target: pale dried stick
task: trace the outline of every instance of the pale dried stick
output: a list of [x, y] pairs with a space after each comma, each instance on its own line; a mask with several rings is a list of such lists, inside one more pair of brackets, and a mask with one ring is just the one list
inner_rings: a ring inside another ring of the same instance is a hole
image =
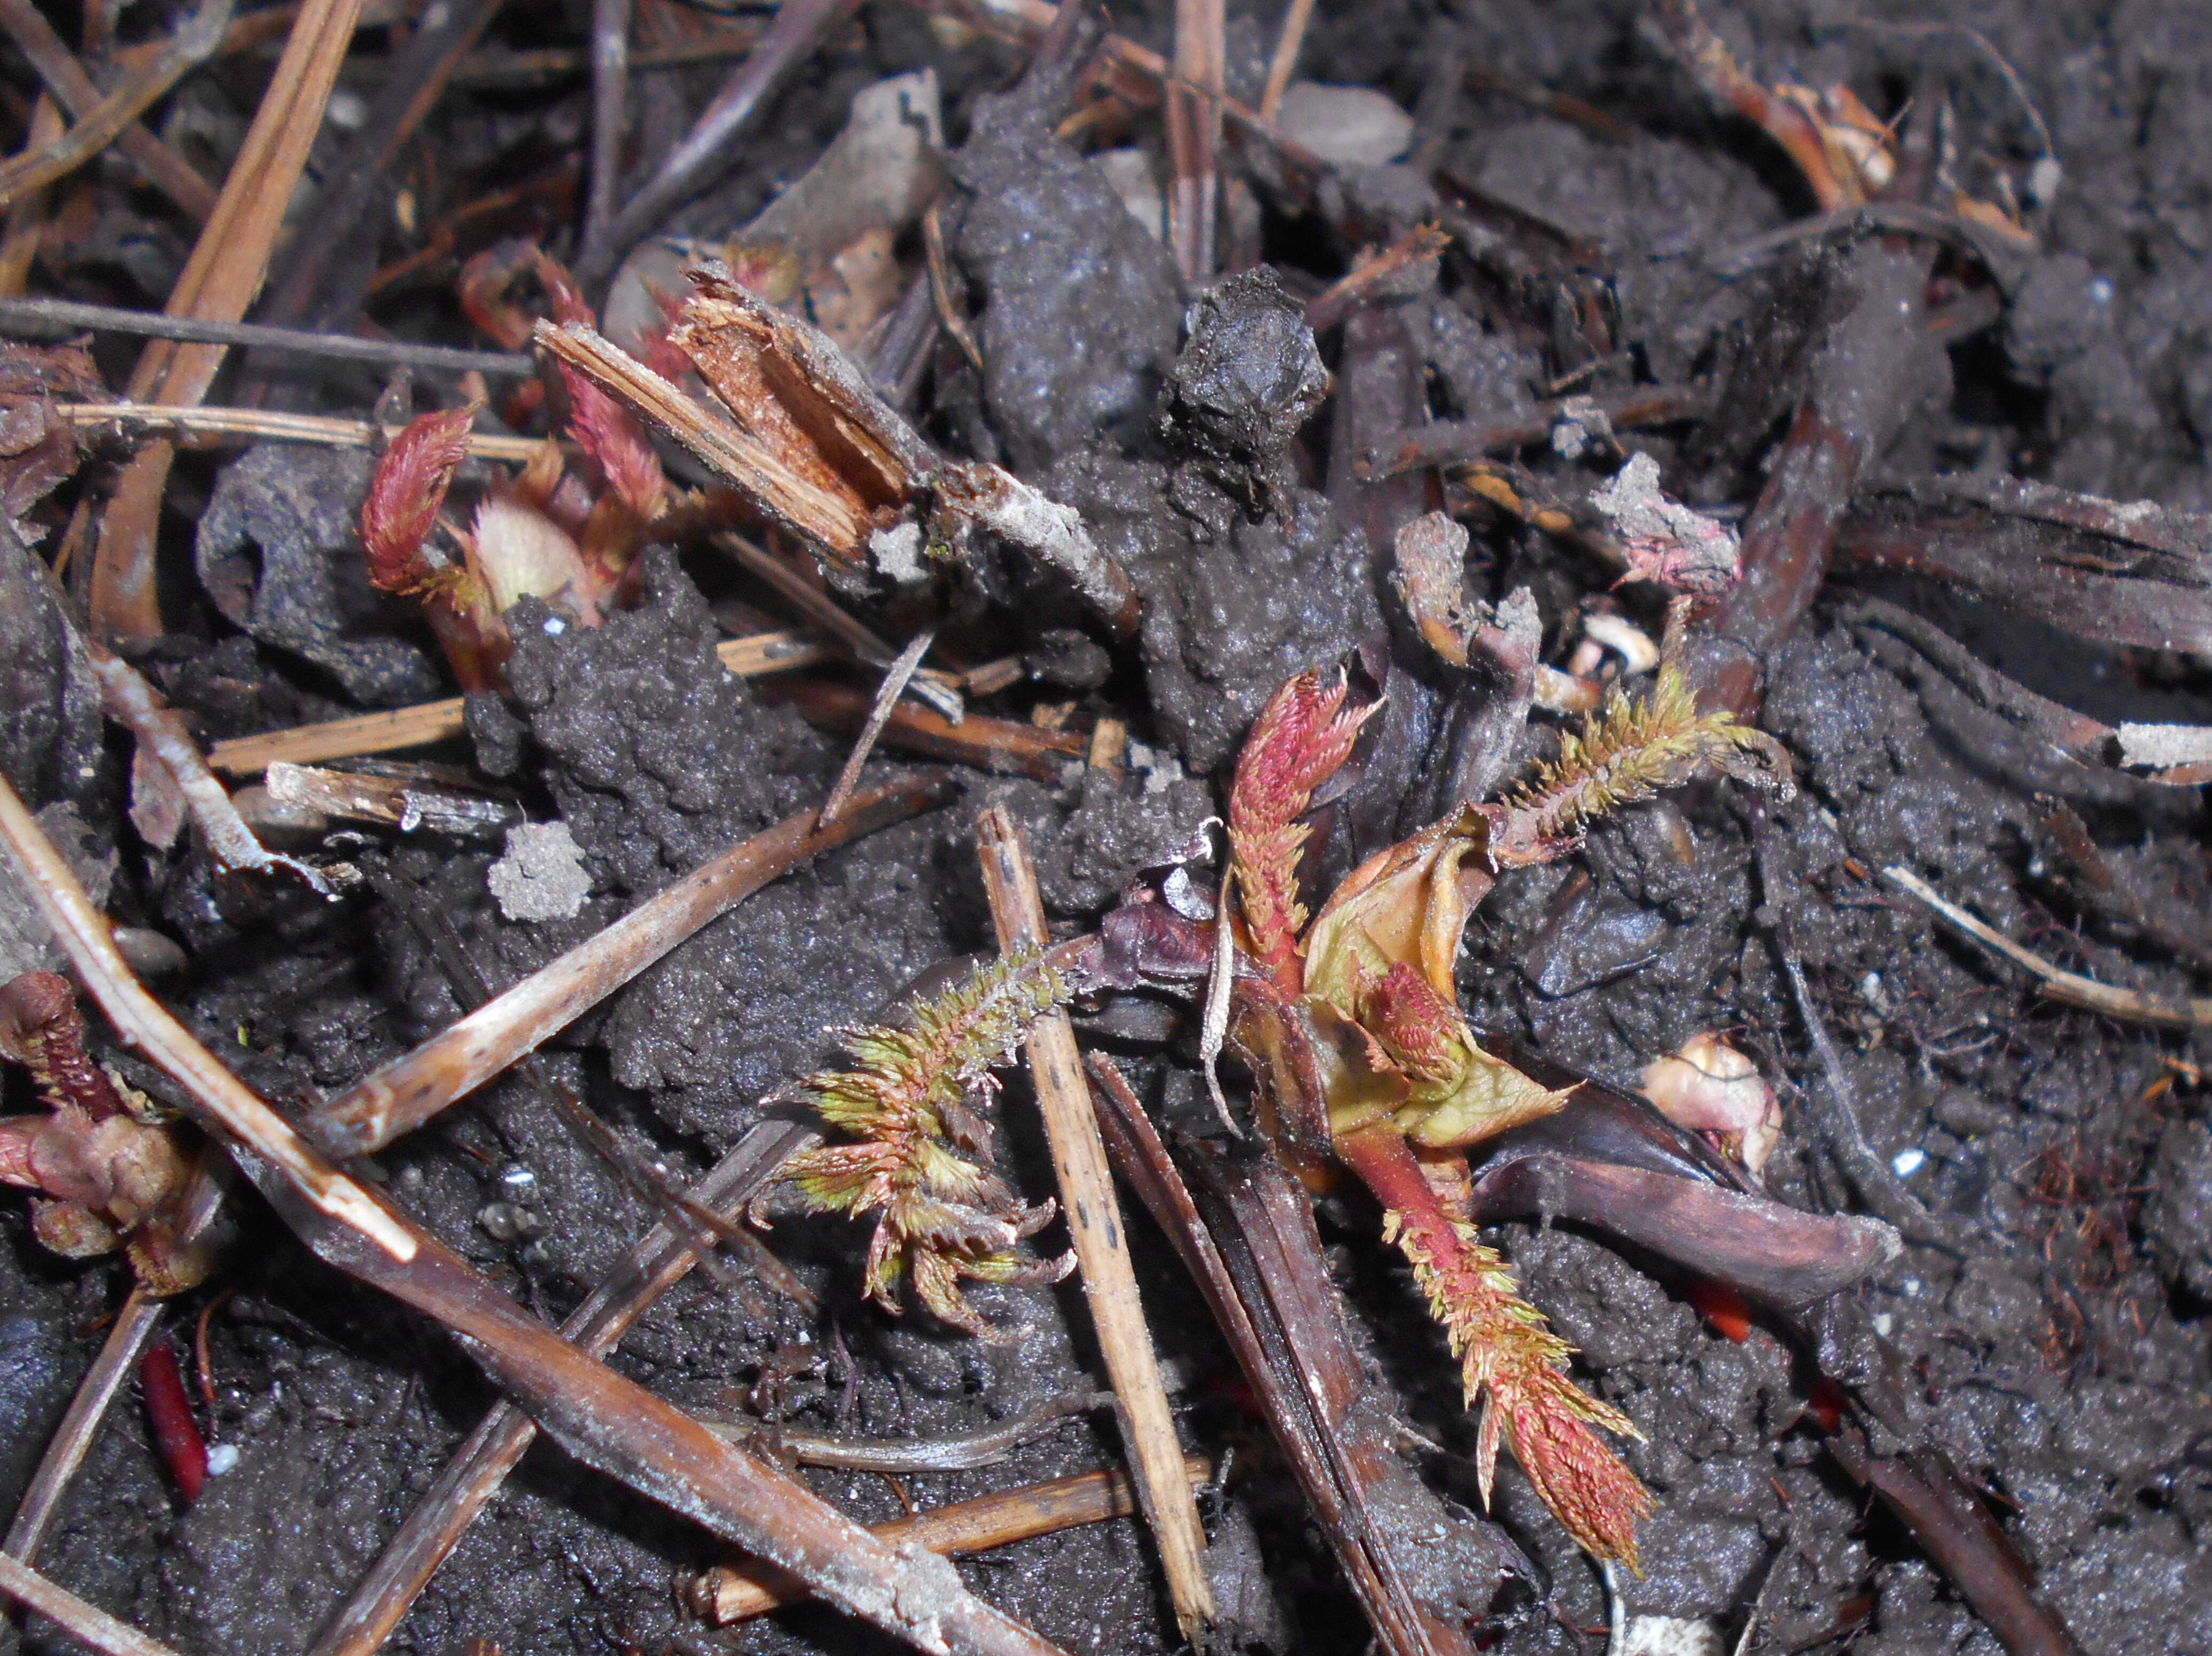
[[1221, 120], [1220, 101], [1224, 82], [1225, 11], [1224, 0], [1176, 0], [1174, 44], [1175, 82], [1166, 88], [1166, 116], [1175, 176], [1170, 209], [1170, 240], [1186, 283], [1201, 283], [1210, 278], [1214, 267], [1218, 182], [1217, 158]]
[[106, 1656], [177, 1656], [177, 1653], [65, 1590], [18, 1560], [0, 1553], [0, 1593], [15, 1599], [58, 1623], [88, 1647]]
[[[82, 121], [100, 100], [101, 93], [81, 64], [31, 0], [0, 0], [0, 21], [45, 82], [52, 99]], [[118, 136], [116, 147], [147, 180], [196, 221], [204, 222], [213, 209], [216, 194], [193, 167], [140, 124], [127, 125]], [[61, 136], [62, 124], [57, 118], [50, 125], [36, 126], [25, 151], [34, 151]]]
[[1885, 868], [1885, 877], [1929, 907], [1948, 924], [1990, 947], [2034, 976], [2043, 994], [2061, 1002], [2121, 1020], [2181, 1029], [2212, 1027], [2212, 997], [2191, 997], [2179, 1001], [2166, 1001], [2100, 982], [2065, 970], [2032, 952], [1948, 899], [1901, 866]]
[[935, 637], [934, 629], [928, 629], [913, 638], [884, 672], [870, 712], [817, 818], [817, 828], [827, 828], [834, 823], [849, 801], [863, 768], [884, 728]]
[[[1121, 1472], [1108, 1470], [1082, 1474], [967, 1500], [870, 1527], [870, 1533], [890, 1545], [915, 1544], [943, 1556], [966, 1556], [1065, 1530], [1127, 1515], [1135, 1508], [1129, 1479]], [[768, 1613], [805, 1597], [787, 1579], [747, 1567], [718, 1567], [701, 1573], [678, 1589], [689, 1609], [711, 1625], [724, 1626]], [[1212, 1474], [1205, 1456], [1184, 1457], [1183, 1476], [1189, 1489], [1205, 1488]]]
[[83, 1459], [116, 1392], [131, 1372], [162, 1312], [162, 1302], [140, 1285], [134, 1284], [92, 1365], [87, 1370], [19, 1505], [0, 1551], [27, 1563], [35, 1562], [46, 1531], [69, 1484]]
[[[802, 618], [819, 624], [864, 664], [884, 668], [895, 660], [896, 654], [886, 642], [787, 562], [732, 531], [713, 534], [711, 540], [794, 606]], [[914, 698], [936, 709], [955, 725], [964, 717], [964, 701], [957, 690], [927, 668], [911, 675], [906, 690]]]
[[591, 23], [592, 130], [589, 178], [582, 240], [586, 247], [601, 241], [614, 214], [621, 180], [621, 149], [627, 104], [632, 0], [594, 0]]
[[[208, 751], [210, 766], [233, 775], [252, 775], [275, 763], [315, 764], [336, 758], [374, 754], [433, 743], [455, 736], [465, 729], [464, 697], [451, 698], [218, 742]], [[781, 630], [725, 640], [715, 651], [725, 669], [739, 677], [762, 676], [812, 665], [830, 658], [835, 652], [796, 631]]]
[[87, 648], [106, 712], [130, 728], [137, 740], [171, 778], [216, 862], [224, 870], [285, 871], [300, 878], [313, 889], [328, 898], [332, 892], [320, 872], [303, 861], [267, 850], [246, 826], [179, 718], [134, 668], [89, 640]]
[[1113, 1392], [1068, 1392], [1012, 1420], [975, 1433], [923, 1439], [862, 1438], [789, 1432], [777, 1424], [755, 1417], [725, 1418], [701, 1416], [702, 1423], [732, 1442], [758, 1441], [768, 1453], [788, 1458], [804, 1465], [896, 1474], [975, 1470], [1005, 1460], [1017, 1446], [1077, 1415], [1116, 1406]]
[[[305, 0], [260, 107], [233, 162], [216, 205], [165, 307], [170, 314], [206, 320], [239, 321], [259, 291], [283, 216], [302, 173], [363, 0]], [[90, 620], [94, 635], [150, 636], [162, 631], [155, 570], [155, 533], [173, 449], [157, 442], [140, 453], [124, 471], [102, 518], [93, 571]], [[197, 404], [203, 399], [226, 355], [222, 346], [173, 346], [158, 341], [143, 350], [125, 390], [130, 401]]]
[[371, 1153], [416, 1128], [502, 1070], [639, 975], [739, 900], [808, 860], [874, 829], [950, 801], [955, 789], [950, 775], [940, 770], [859, 795], [846, 815], [830, 830], [817, 829], [811, 810], [794, 815], [716, 857], [444, 1031], [363, 1079], [305, 1118], [305, 1129], [331, 1154], [344, 1158]]
[[415, 1238], [351, 1178], [321, 1160], [292, 1127], [212, 1057], [140, 984], [114, 946], [109, 927], [12, 788], [0, 777], [0, 831], [26, 889], [77, 970], [78, 977], [121, 1037], [186, 1087], [223, 1130], [250, 1145], [285, 1176], [316, 1210], [356, 1232], [401, 1263], [412, 1259], [417, 1249]]
[[[536, 1424], [512, 1402], [501, 1402], [485, 1415], [324, 1629], [308, 1656], [374, 1656], [538, 1434]], [[635, 1244], [623, 1263], [563, 1321], [562, 1333], [592, 1357], [605, 1358], [639, 1318], [687, 1275], [702, 1256], [698, 1241], [677, 1233], [664, 1220]], [[813, 1133], [795, 1123], [771, 1119], [755, 1127], [716, 1165], [685, 1190], [686, 1199], [721, 1215], [735, 1215], [793, 1153], [816, 1141]]]
[[0, 205], [52, 183], [96, 156], [136, 122], [139, 116], [188, 72], [211, 56], [221, 43], [234, 0], [203, 0], [199, 8], [177, 28], [152, 63], [125, 78], [113, 91], [79, 113], [79, 120], [54, 142], [0, 163]]
[[226, 1139], [234, 1162], [317, 1257], [435, 1320], [572, 1455], [763, 1559], [803, 1577], [820, 1597], [939, 1656], [1048, 1656], [1054, 1647], [968, 1592], [956, 1573], [922, 1550], [887, 1549], [805, 1488], [720, 1440], [687, 1414], [580, 1352], [399, 1213], [362, 1190], [304, 1142], [137, 983], [115, 951], [101, 916], [10, 786], [0, 778], [0, 829], [40, 910], [112, 1026], [180, 1084], [189, 1112]]
[[[1203, 1561], [1206, 1537], [1182, 1470], [1183, 1454], [1149, 1333], [1126, 1244], [1125, 1228], [1071, 1021], [1057, 1010], [1036, 1024], [1028, 1041], [1029, 1063], [1059, 1183], [1062, 1214], [1067, 1222], [1107, 1373], [1121, 1405], [1121, 1419], [1142, 1510], [1157, 1542], [1182, 1634], [1197, 1641], [1210, 1626], [1215, 1608]], [[1003, 807], [993, 807], [980, 816], [977, 834], [986, 890], [1002, 953], [1042, 948], [1050, 941], [1032, 863], [1019, 827]]]
[[[54, 405], [72, 425], [87, 429], [115, 424], [135, 430], [172, 433], [174, 447], [216, 446], [237, 438], [290, 441], [341, 447], [372, 447], [397, 435], [400, 429], [383, 427], [370, 422], [248, 409], [118, 401], [110, 403], [64, 403]], [[471, 458], [526, 463], [544, 446], [544, 439], [471, 432], [468, 440]]]
[[1271, 63], [1259, 107], [1260, 118], [1271, 125], [1278, 120], [1284, 95], [1295, 70], [1297, 57], [1313, 11], [1315, 0], [1291, 0]]
[[[0, 295], [21, 295], [25, 289], [32, 266], [42, 242], [46, 220], [45, 192], [32, 192], [19, 196], [8, 210], [4, 232], [0, 234]], [[33, 106], [24, 144], [25, 151], [33, 150], [61, 135], [64, 124], [61, 111], [52, 94], [42, 94]]]

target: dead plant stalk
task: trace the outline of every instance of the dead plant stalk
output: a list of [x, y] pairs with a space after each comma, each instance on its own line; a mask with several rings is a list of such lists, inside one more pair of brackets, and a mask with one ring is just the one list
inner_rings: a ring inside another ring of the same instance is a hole
[[141, 1049], [183, 1087], [191, 1112], [230, 1142], [233, 1160], [317, 1257], [434, 1319], [572, 1455], [801, 1579], [821, 1598], [937, 1656], [1051, 1656], [1054, 1646], [969, 1594], [951, 1566], [919, 1548], [888, 1548], [798, 1483], [722, 1440], [687, 1414], [592, 1359], [514, 1303], [401, 1214], [382, 1203], [323, 1158], [225, 1068], [138, 983], [114, 947], [104, 920], [11, 787], [0, 782], [0, 831], [42, 913], [119, 1037]]
[[[1037, 1023], [1028, 1042], [1029, 1063], [1052, 1154], [1060, 1197], [1108, 1374], [1121, 1405], [1121, 1416], [1141, 1507], [1158, 1547], [1181, 1629], [1186, 1638], [1197, 1640], [1213, 1619], [1213, 1600], [1202, 1560], [1206, 1539], [1182, 1469], [1182, 1456], [1125, 1243], [1125, 1229], [1071, 1023], [1064, 1012], [1054, 1011]], [[1035, 873], [1020, 828], [1003, 807], [994, 807], [978, 820], [978, 843], [986, 887], [1001, 953], [1042, 948], [1050, 941]]]
[[[871, 1532], [890, 1544], [914, 1543], [945, 1556], [965, 1556], [1061, 1531], [1127, 1515], [1136, 1508], [1130, 1481], [1121, 1471], [1107, 1470], [1080, 1474], [974, 1498], [872, 1526]], [[726, 1626], [772, 1611], [802, 1597], [787, 1582], [750, 1568], [714, 1568], [693, 1579], [686, 1595], [693, 1611], [714, 1626]], [[1200, 1455], [1184, 1458], [1184, 1477], [1191, 1489], [1203, 1488], [1212, 1475], [1208, 1461]]]
[[640, 974], [738, 901], [806, 861], [872, 830], [949, 801], [954, 789], [951, 776], [940, 770], [855, 796], [833, 827], [820, 828], [813, 811], [800, 813], [733, 847], [429, 1040], [355, 1084], [309, 1117], [307, 1130], [335, 1155], [368, 1154], [416, 1128], [502, 1070]]
[[[362, 9], [362, 0], [307, 0], [216, 204], [165, 308], [172, 314], [226, 321], [240, 321], [261, 288], [283, 218], [307, 158]], [[89, 617], [95, 635], [149, 636], [163, 630], [154, 579], [155, 531], [173, 450], [164, 442], [147, 447], [125, 468], [102, 519], [94, 563]], [[144, 350], [126, 388], [130, 400], [197, 404], [205, 395], [226, 354], [221, 346], [174, 347], [157, 341]]]

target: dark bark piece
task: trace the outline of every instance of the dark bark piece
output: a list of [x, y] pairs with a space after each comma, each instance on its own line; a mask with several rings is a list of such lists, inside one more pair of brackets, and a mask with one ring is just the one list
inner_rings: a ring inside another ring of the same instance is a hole
[[1695, 639], [1686, 669], [1704, 705], [1749, 714], [1762, 695], [1763, 657], [1788, 636], [1825, 579], [1837, 527], [1863, 470], [1891, 441], [1912, 409], [1942, 385], [1948, 370], [1926, 339], [1924, 294], [1930, 254], [1924, 244], [1865, 241], [1845, 255], [1844, 274], [1856, 299], [1829, 326], [1809, 368], [1808, 388], [1742, 537], [1741, 579], [1713, 612], [1710, 630]]
[[27, 801], [38, 806], [78, 796], [99, 770], [101, 751], [100, 693], [82, 643], [70, 623], [65, 599], [47, 567], [26, 545], [11, 523], [0, 520], [0, 771]]

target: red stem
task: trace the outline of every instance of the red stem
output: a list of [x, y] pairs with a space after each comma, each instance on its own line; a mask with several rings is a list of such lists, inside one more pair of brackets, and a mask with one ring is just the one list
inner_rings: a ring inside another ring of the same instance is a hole
[[207, 1475], [207, 1451], [192, 1412], [173, 1350], [165, 1339], [151, 1342], [142, 1360], [139, 1377], [156, 1448], [186, 1507], [192, 1505], [201, 1495]]

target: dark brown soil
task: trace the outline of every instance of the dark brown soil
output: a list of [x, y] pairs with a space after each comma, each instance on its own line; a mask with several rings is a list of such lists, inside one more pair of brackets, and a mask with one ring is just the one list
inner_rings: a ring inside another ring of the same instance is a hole
[[[1804, 784], [1775, 814], [1795, 891], [1769, 890], [1755, 868], [1746, 807], [1729, 788], [1695, 788], [1591, 836], [1580, 856], [1509, 879], [1472, 926], [1461, 982], [1484, 1031], [1632, 1087], [1641, 1067], [1706, 1029], [1737, 1031], [1791, 1111], [1772, 1181], [1784, 1199], [1823, 1210], [1857, 1205], [1794, 1090], [1818, 1081], [1818, 1062], [1777, 958], [1778, 900], [1842, 1053], [1859, 1120], [1963, 1247], [1912, 1245], [1860, 1292], [1922, 1389], [1939, 1438], [2005, 1523], [2078, 1636], [2098, 1656], [2212, 1650], [2212, 1135], [2197, 1070], [2212, 1045], [2045, 1002], [1984, 956], [1935, 930], [1877, 877], [1901, 862], [2063, 965], [2170, 998], [2203, 991], [2185, 962], [2086, 912], [2051, 845], [2046, 765], [1940, 688], [1917, 683], [1827, 596], [1770, 663], [1762, 723], [1790, 747]], [[702, 1168], [762, 1117], [762, 1099], [833, 1050], [827, 1032], [880, 1013], [924, 969], [989, 946], [969, 831], [976, 808], [1003, 799], [1024, 822], [1055, 920], [1084, 924], [1222, 806], [1218, 783], [1245, 726], [1286, 673], [1382, 633], [1389, 600], [1351, 489], [1326, 490], [1333, 402], [1294, 442], [1205, 427], [1204, 399], [1225, 395], [1177, 355], [1188, 297], [1102, 173], [1050, 135], [1064, 106], [1002, 90], [1019, 59], [989, 41], [948, 47], [914, 11], [874, 0], [758, 127], [732, 180], [684, 210], [678, 228], [720, 234], [835, 134], [851, 93], [884, 75], [937, 68], [963, 211], [951, 246], [981, 310], [983, 376], [936, 357], [919, 422], [948, 447], [1004, 460], [1085, 514], [1146, 605], [1141, 636], [1073, 639], [1068, 597], [1011, 565], [975, 577], [978, 636], [1033, 653], [1056, 679], [1018, 687], [999, 709], [1023, 717], [1039, 699], [1121, 716], [1143, 746], [1126, 776], [1076, 769], [1062, 786], [975, 776], [953, 809], [876, 835], [775, 884], [679, 950], [559, 1041], [556, 1066], [648, 1160]], [[2147, 1], [1882, 8], [1911, 29], [1846, 26], [1848, 7], [1737, 0], [1711, 15], [1747, 61], [1893, 109], [1908, 95], [1954, 99], [1960, 165], [2038, 152], [2015, 96], [1984, 53], [1930, 21], [1971, 24], [2010, 61], [2065, 170], [2000, 322], [1951, 350], [1944, 397], [1912, 409], [1880, 473], [1898, 479], [1980, 466], [2118, 498], [2212, 508], [2212, 32], [2191, 9]], [[217, 1399], [203, 1425], [237, 1466], [183, 1512], [127, 1391], [78, 1476], [40, 1566], [72, 1589], [193, 1655], [301, 1652], [493, 1398], [446, 1336], [310, 1260], [248, 1195], [216, 1279], [176, 1308], [173, 1333], [220, 1297], [209, 1326]], [[1434, 131], [1453, 174], [1601, 250], [1622, 342], [1588, 388], [1679, 382], [1762, 335], [1763, 318], [1796, 301], [1803, 271], [1784, 259], [1734, 282], [1715, 276], [1722, 253], [1811, 210], [1796, 180], [1753, 131], [1715, 119], [1619, 1], [1322, 4], [1304, 70], [1420, 105], [1445, 51], [1518, 85], [1585, 100], [1622, 125], [1616, 139], [1481, 89]], [[1994, 1652], [1993, 1638], [1892, 1519], [1868, 1507], [1800, 1420], [1807, 1376], [1765, 1328], [1741, 1344], [1593, 1233], [1510, 1225], [1498, 1238], [1530, 1297], [1579, 1349], [1578, 1371], [1646, 1440], [1627, 1457], [1656, 1497], [1631, 1612], [1719, 1621], [1730, 1642], [1757, 1598], [1755, 1651], [1796, 1651], [1847, 1633], [1860, 1653]], [[713, 554], [652, 554], [641, 606], [594, 633], [517, 614], [511, 697], [471, 709], [471, 736], [445, 756], [520, 790], [531, 815], [574, 831], [594, 894], [573, 921], [512, 923], [490, 900], [484, 848], [416, 839], [389, 855], [512, 982], [732, 841], [820, 797], [844, 746], [721, 672], [708, 601], [749, 599]], [[333, 1091], [459, 1011], [415, 931], [380, 904], [216, 891], [202, 861], [147, 856], [121, 818], [123, 738], [98, 764], [56, 763], [71, 738], [49, 668], [9, 728], [33, 805], [68, 797], [121, 857], [111, 908], [191, 954], [161, 989], [266, 1097]], [[970, 1429], [1089, 1388], [1098, 1373], [1078, 1289], [974, 1291], [992, 1319], [1019, 1330], [1005, 1346], [955, 1336], [857, 1297], [864, 1232], [843, 1220], [780, 1219], [776, 1251], [829, 1308], [811, 1323], [777, 1297], [688, 1280], [611, 1360], [632, 1378], [700, 1412], [738, 1412], [764, 1374], [793, 1371], [779, 1404], [804, 1429], [924, 1436]], [[877, 1635], [826, 1612], [802, 1610], [716, 1635], [690, 1623], [670, 1577], [715, 1560], [697, 1531], [541, 1443], [432, 1582], [393, 1647], [438, 1654], [870, 1649]], [[434, 654], [407, 618], [264, 556], [252, 616], [224, 602], [225, 558], [261, 527], [284, 467], [322, 466], [295, 510], [359, 489], [337, 465], [264, 448], [178, 484], [179, 569], [198, 522], [203, 588], [170, 610], [188, 631], [150, 663], [210, 739], [440, 692]], [[386, 1188], [431, 1232], [556, 1320], [652, 1217], [519, 1081], [483, 1095], [376, 1160]], [[1364, 1648], [1367, 1635], [1200, 1304], [1158, 1236], [1136, 1223], [1139, 1265], [1187, 1440], [1233, 1469], [1204, 1510], [1258, 1642], [1283, 1652]], [[106, 1266], [71, 1267], [30, 1240], [20, 1203], [0, 1205], [0, 1510], [9, 1510], [122, 1290]], [[1146, 1652], [1176, 1643], [1141, 1530], [1127, 1521], [1078, 1530], [962, 1564], [970, 1586], [1073, 1652]], [[1875, 589], [1920, 611], [2031, 687], [2100, 718], [2212, 722], [2203, 661], [2100, 648], [1925, 585]], [[1364, 1206], [1324, 1205], [1332, 1263], [1407, 1419], [1452, 1452], [1419, 1464], [1454, 1500], [1478, 1508], [1451, 1361]], [[1504, 418], [1548, 376], [1540, 340], [1449, 262], [1443, 289], [1402, 301], [1440, 415]], [[2120, 780], [2072, 801], [2117, 876], [2169, 927], [2204, 936], [2212, 903], [2199, 796]], [[1592, 1652], [1607, 1615], [1597, 1577], [1510, 1469], [1496, 1520], [1549, 1574], [1485, 1630], [1496, 1652]], [[1111, 1425], [1076, 1420], [981, 1472], [803, 1475], [861, 1520], [1115, 1462]], [[559, 94], [450, 100], [432, 119], [455, 170], [579, 140], [580, 83]], [[1744, 436], [1745, 409], [1707, 432], [1633, 438], [1672, 473], [1692, 456], [1705, 499], [1753, 500], [1788, 388]], [[1517, 531], [1477, 532], [1486, 597], [1528, 584], [1548, 623], [1604, 577], [1576, 555]], [[1268, 205], [1261, 245], [1298, 299], [1341, 274], [1348, 249], [1320, 216]], [[1051, 1184], [1023, 1082], [1000, 1111], [1010, 1178], [1040, 1195]], [[510, 46], [581, 40], [587, 7], [511, 8], [494, 37]], [[1153, 1099], [1202, 1129], [1188, 1045], [1137, 1065]], [[375, 312], [395, 332], [460, 339], [449, 301], [424, 289]], [[1232, 0], [1232, 79], [1257, 67], [1279, 9]], [[101, 264], [82, 277], [122, 300], [158, 307], [170, 275]], [[1424, 210], [1407, 169], [1354, 181], [1374, 217]], [[1164, 46], [1171, 8], [1117, 7], [1115, 27]], [[0, 1626], [0, 1651], [68, 1648], [46, 1624]], [[375, 393], [326, 378], [317, 406], [357, 417]], [[662, 77], [659, 94], [703, 101], [713, 70]], [[1243, 395], [1293, 396], [1297, 375], [1253, 375]], [[1292, 350], [1246, 315], [1239, 350]], [[252, 93], [226, 84], [193, 95], [249, 108]]]

